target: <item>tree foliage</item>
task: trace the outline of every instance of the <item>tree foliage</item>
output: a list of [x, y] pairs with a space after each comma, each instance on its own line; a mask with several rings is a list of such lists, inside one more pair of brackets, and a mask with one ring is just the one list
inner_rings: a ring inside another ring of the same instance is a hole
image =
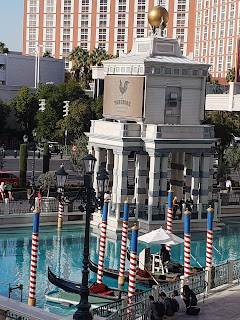
[[0, 116], [1, 114], [0, 121], [0, 132], [2, 133], [4, 130], [4, 128], [6, 124], [6, 120], [10, 113], [10, 107], [7, 105], [0, 99]]
[[228, 148], [225, 154], [226, 160], [229, 166], [230, 167], [234, 169], [234, 171], [237, 171], [240, 176], [240, 145], [239, 145], [235, 147]]
[[6, 44], [0, 41], [0, 53], [9, 53], [9, 49], [4, 45]]
[[45, 173], [44, 173], [39, 176], [38, 180], [41, 184], [43, 187], [43, 188], [48, 190], [47, 195], [48, 198], [49, 196], [50, 190], [51, 188], [55, 188], [56, 185], [55, 172], [49, 171]]
[[47, 51], [43, 53], [43, 57], [48, 58], [53, 58], [53, 57], [50, 51]]
[[228, 82], [234, 82], [235, 80], [235, 68], [236, 67], [232, 68], [227, 71], [226, 80]]
[[20, 147], [19, 167], [20, 169], [20, 186], [24, 186], [26, 185], [26, 181], [27, 163], [27, 145], [25, 144], [21, 144]]
[[70, 162], [72, 167], [74, 171], [80, 173], [78, 174], [82, 175], [84, 171], [84, 163], [83, 159], [88, 153], [87, 146], [88, 138], [84, 135], [81, 136], [75, 140], [73, 144], [76, 146], [76, 150], [74, 154], [72, 153], [70, 158]]

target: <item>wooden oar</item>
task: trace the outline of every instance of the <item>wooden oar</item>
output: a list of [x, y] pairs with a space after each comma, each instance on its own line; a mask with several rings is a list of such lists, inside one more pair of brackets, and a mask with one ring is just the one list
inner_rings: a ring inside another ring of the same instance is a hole
[[150, 272], [143, 264], [143, 262], [142, 264], [139, 260], [139, 264], [140, 262], [141, 264], [144, 268], [145, 270], [155, 282], [157, 285], [161, 285], [160, 284]]
[[219, 253], [224, 260], [227, 260], [215, 246], [213, 246], [213, 247], [217, 253]]

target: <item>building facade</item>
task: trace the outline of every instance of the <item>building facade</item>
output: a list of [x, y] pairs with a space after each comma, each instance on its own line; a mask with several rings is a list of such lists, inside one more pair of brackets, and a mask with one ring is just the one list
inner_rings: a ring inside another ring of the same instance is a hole
[[24, 21], [23, 54], [33, 54], [37, 44], [43, 45], [41, 51], [50, 51], [55, 58], [65, 58], [65, 65], [67, 69], [71, 69], [71, 63], [66, 58], [74, 47], [79, 46], [89, 50], [99, 47], [106, 49], [111, 54], [115, 54], [119, 51], [129, 52], [132, 48], [133, 39], [147, 36], [149, 29], [147, 13], [152, 7], [159, 4], [165, 7], [169, 12], [170, 17], [166, 36], [170, 38], [178, 38], [183, 55], [190, 56], [196, 60], [212, 64], [211, 70], [214, 76], [225, 77], [227, 69], [235, 66], [236, 43], [240, 30], [240, 3], [236, 0], [117, 0], [24, 0]]

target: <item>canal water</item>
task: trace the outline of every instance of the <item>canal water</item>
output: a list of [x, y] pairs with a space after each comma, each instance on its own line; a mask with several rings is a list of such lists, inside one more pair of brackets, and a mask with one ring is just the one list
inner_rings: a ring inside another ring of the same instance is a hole
[[[41, 308], [62, 316], [67, 316], [74, 313], [75, 307], [66, 307], [46, 301], [45, 294], [58, 289], [47, 280], [47, 270], [48, 266], [58, 275], [66, 279], [72, 280], [77, 282], [81, 281], [81, 272], [83, 255], [84, 231], [84, 226], [74, 226], [64, 226], [60, 236], [57, 232], [57, 228], [53, 227], [40, 227], [39, 236], [39, 252], [37, 278], [37, 307]], [[21, 228], [3, 229], [0, 230], [0, 282], [16, 284], [23, 284], [24, 288], [23, 293], [23, 301], [27, 304], [28, 296], [29, 275], [30, 265], [32, 228]], [[213, 250], [213, 264], [216, 265], [228, 259], [236, 259], [240, 258], [240, 221], [227, 221], [225, 228], [221, 231], [214, 233], [214, 246], [221, 252], [222, 256]], [[191, 248], [191, 252], [201, 265], [205, 266], [206, 244], [206, 232], [192, 234]], [[106, 249], [105, 266], [115, 269], [119, 268], [120, 246], [120, 239], [118, 241], [108, 238], [106, 242]], [[99, 233], [92, 229], [90, 240], [90, 258], [97, 264], [98, 260], [100, 229]], [[172, 246], [172, 259], [183, 262], [183, 244]], [[8, 296], [8, 286], [0, 283], [0, 295]], [[108, 278], [104, 278], [104, 282], [109, 286], [117, 287], [117, 281]], [[10, 296], [14, 299], [19, 300], [20, 294], [18, 290], [14, 290]], [[155, 253], [159, 251], [159, 245], [151, 245], [151, 253]], [[96, 275], [90, 271], [89, 278], [91, 283], [96, 281]], [[148, 246], [140, 241], [138, 247], [138, 252]], [[197, 265], [193, 259], [191, 265]], [[178, 235], [183, 237], [183, 233]]]

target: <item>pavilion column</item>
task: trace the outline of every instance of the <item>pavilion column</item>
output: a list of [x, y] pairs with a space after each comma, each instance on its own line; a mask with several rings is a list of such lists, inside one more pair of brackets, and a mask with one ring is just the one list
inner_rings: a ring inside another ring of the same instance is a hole
[[185, 192], [185, 200], [186, 200], [191, 197], [191, 189], [192, 173], [192, 155], [190, 154], [186, 154], [186, 175]]
[[179, 154], [178, 152], [174, 152], [175, 153], [172, 153], [171, 170], [171, 181], [172, 187], [174, 191], [174, 196], [178, 196], [178, 164]]
[[213, 153], [210, 154], [209, 161], [209, 184], [208, 188], [209, 192], [208, 195], [208, 199], [209, 201], [212, 200], [213, 183], [213, 176], [214, 172], [213, 168], [214, 156], [214, 150]]
[[[168, 163], [168, 159], [169, 153], [163, 153], [161, 157], [160, 175], [160, 188], [159, 192], [160, 200], [160, 206], [163, 207], [166, 205], [167, 199], [167, 175]], [[164, 211], [163, 213], [165, 213]]]
[[106, 169], [109, 175], [109, 188], [111, 191], [111, 189], [113, 185], [113, 150], [109, 149], [107, 149], [106, 160]]
[[191, 190], [191, 197], [193, 201], [194, 204], [197, 204], [198, 200], [199, 190], [199, 171], [200, 157], [200, 153], [196, 153], [192, 155], [192, 173]]
[[96, 196], [98, 196], [97, 179], [97, 172], [99, 171], [100, 167], [100, 148], [94, 146], [94, 156], [96, 159], [96, 161], [94, 169], [94, 175], [93, 188], [94, 188], [96, 192]]
[[148, 222], [152, 222], [152, 216], [154, 212], [152, 207], [158, 207], [159, 201], [159, 191], [160, 171], [160, 156], [152, 155], [150, 155], [150, 161], [149, 180], [148, 200]]
[[99, 164], [99, 168], [106, 168], [106, 149], [104, 149], [100, 148], [100, 155]]
[[208, 199], [209, 189], [208, 191], [209, 183], [209, 170], [210, 158], [211, 154], [209, 153], [204, 153], [202, 156], [201, 161], [200, 180], [199, 200], [199, 203], [206, 204], [208, 203]]
[[136, 209], [135, 218], [138, 218], [138, 216], [140, 205], [145, 205], [145, 201], [147, 197], [146, 180], [148, 174], [147, 165], [147, 159], [148, 155], [144, 153], [138, 153], [136, 154], [135, 165], [135, 183], [134, 196], [136, 204]]
[[179, 152], [178, 161], [178, 172], [177, 187], [178, 185], [177, 192], [177, 196], [179, 202], [183, 196], [183, 192], [184, 178], [184, 173], [185, 157], [185, 153], [183, 152]]
[[112, 194], [111, 200], [112, 202], [112, 208], [115, 213], [114, 215], [116, 216], [116, 211], [117, 195], [118, 176], [118, 170], [119, 156], [117, 152], [115, 151], [113, 151], [114, 155], [114, 159], [113, 176]]
[[116, 205], [117, 203], [116, 210], [116, 219], [119, 220], [120, 218], [120, 208], [121, 204], [123, 204], [127, 197], [127, 187], [128, 167], [128, 156], [130, 152], [122, 151], [121, 150], [118, 156], [118, 175], [117, 184]]

